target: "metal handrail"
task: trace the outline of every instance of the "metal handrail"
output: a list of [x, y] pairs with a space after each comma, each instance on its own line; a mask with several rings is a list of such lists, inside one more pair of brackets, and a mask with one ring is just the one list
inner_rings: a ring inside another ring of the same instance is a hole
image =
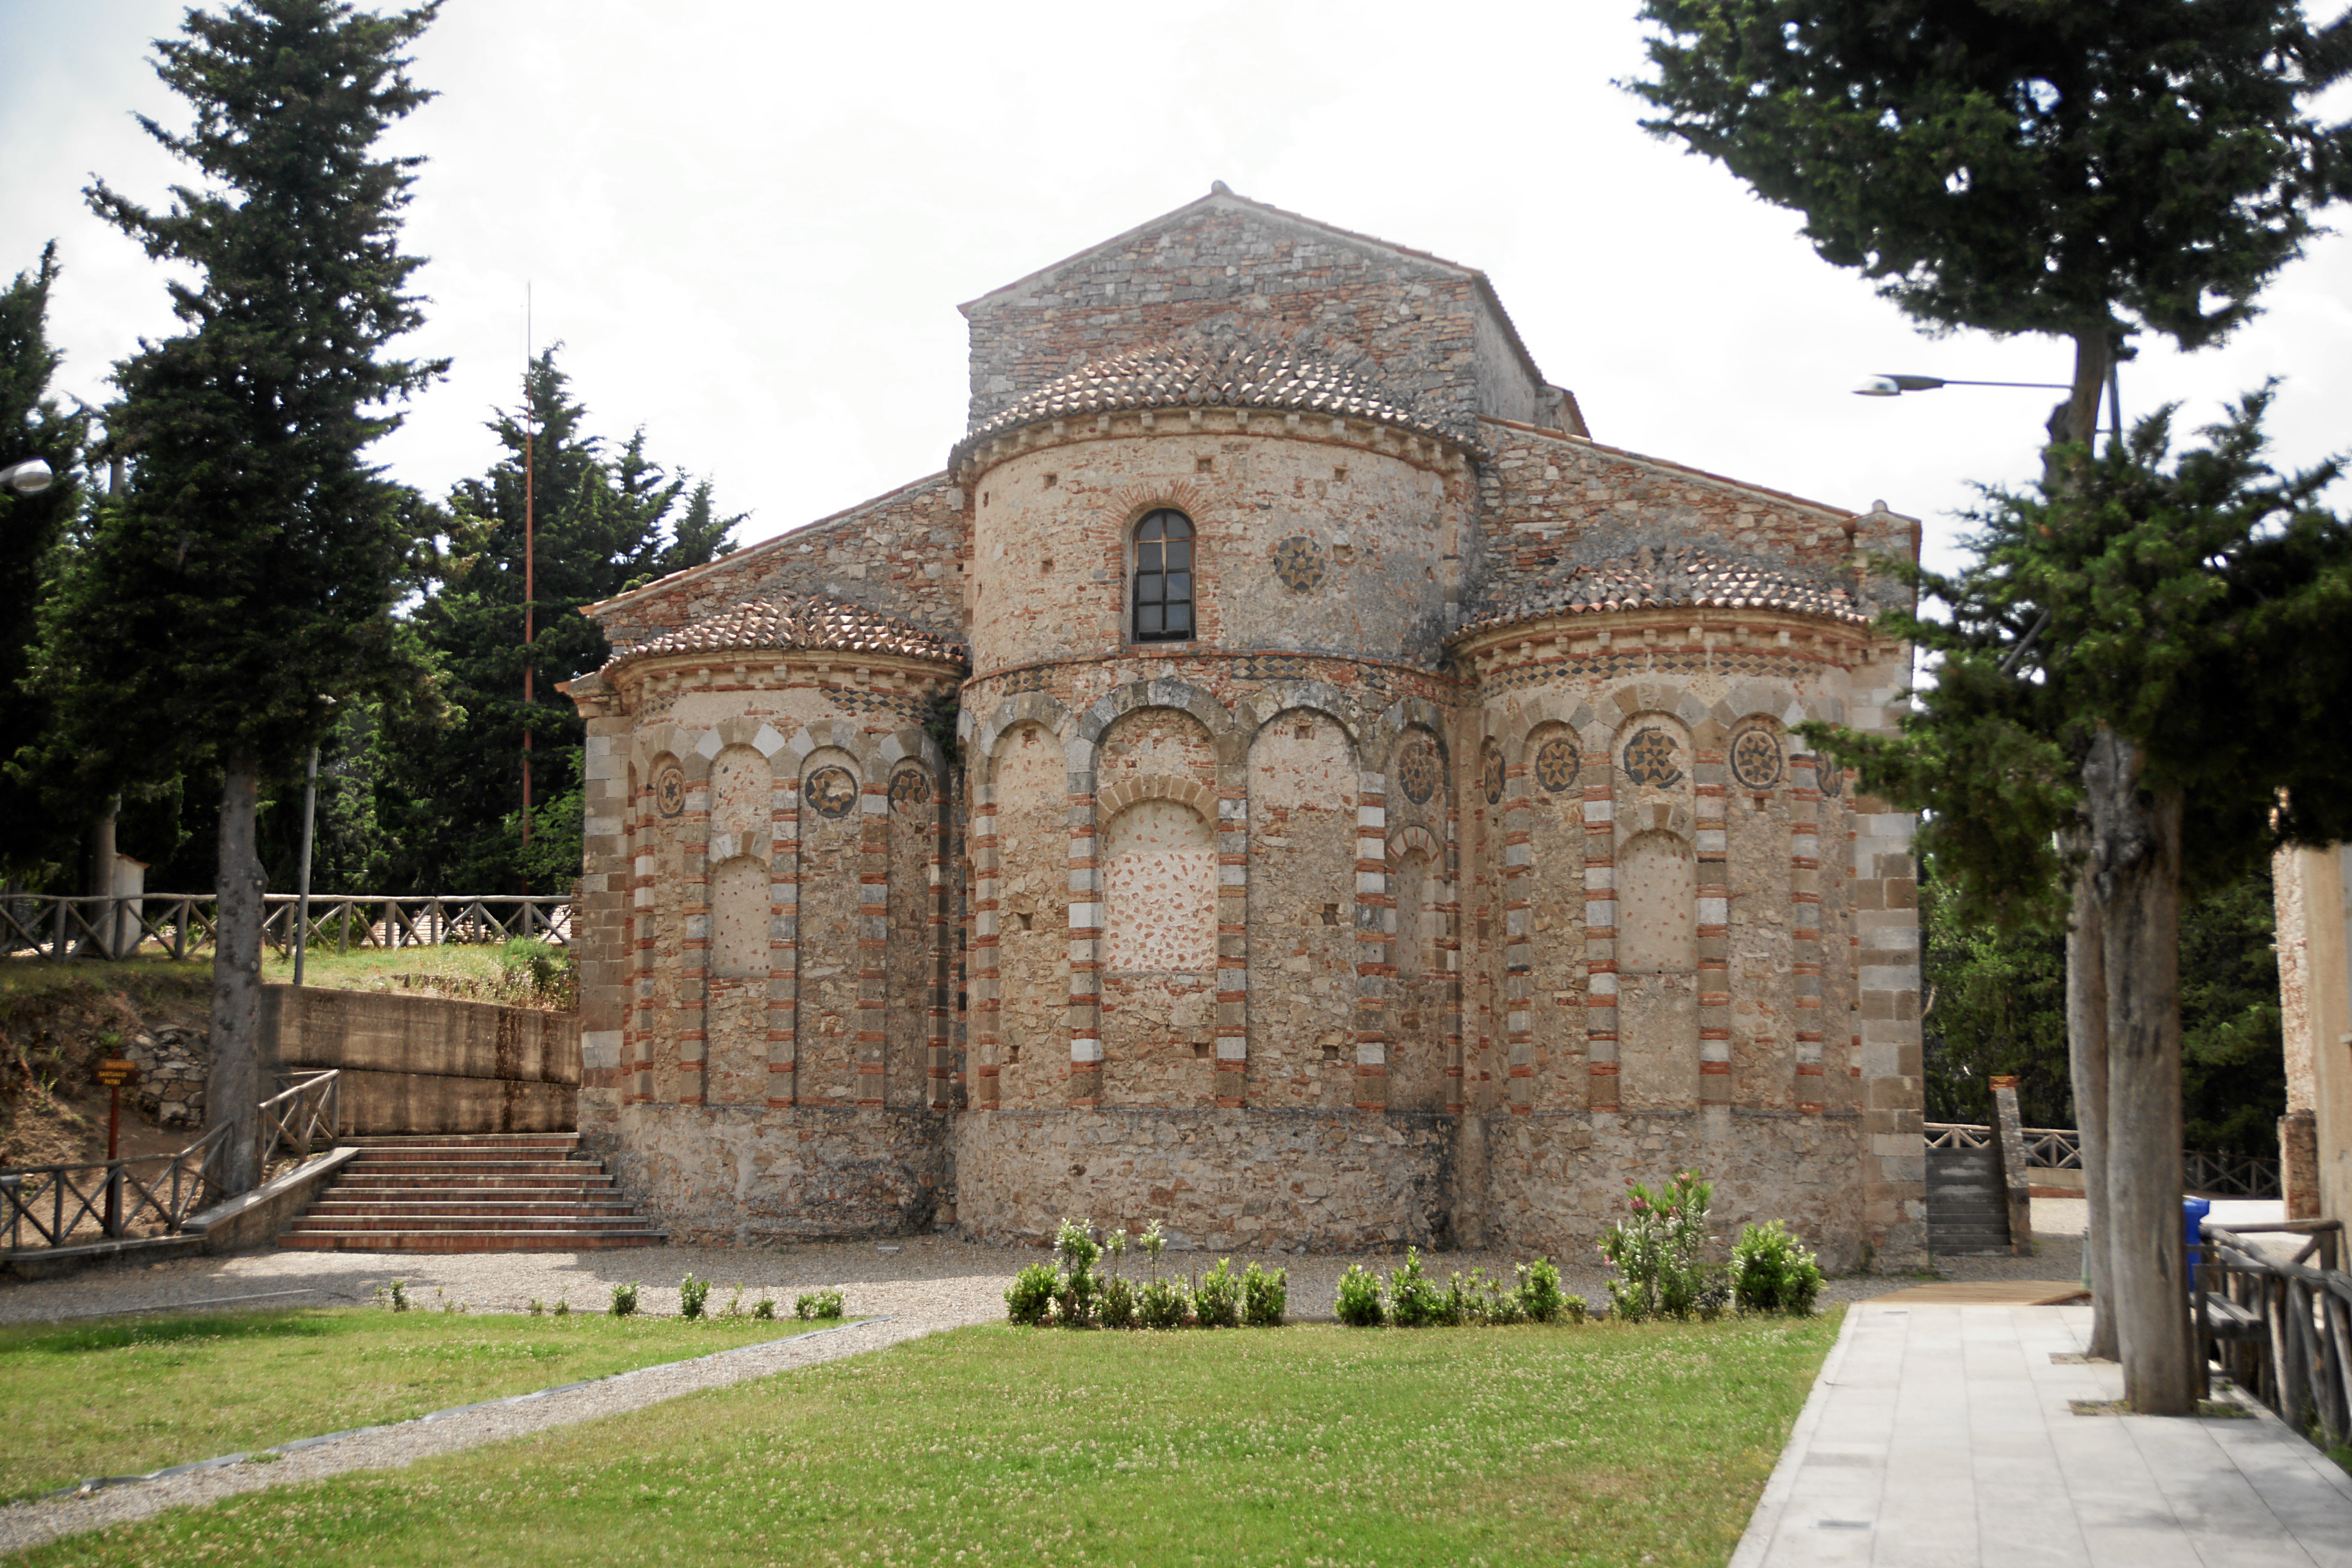
[[[0, 1235], [8, 1251], [26, 1250], [27, 1227], [36, 1238], [29, 1249], [80, 1245], [93, 1239], [124, 1239], [140, 1225], [152, 1225], [152, 1235], [179, 1235], [190, 1216], [222, 1193], [226, 1124], [213, 1129], [177, 1153], [0, 1169]], [[256, 1138], [257, 1171], [266, 1171], [272, 1160], [290, 1155], [306, 1161], [319, 1144], [333, 1142], [340, 1122], [340, 1072], [329, 1069], [260, 1102]], [[158, 1166], [152, 1177], [141, 1173]]]
[[[2226, 1197], [2272, 1198], [2281, 1195], [2278, 1161], [2263, 1157], [2193, 1150], [2184, 1152], [2184, 1188], [2189, 1192]], [[2080, 1131], [2071, 1129], [2021, 1128], [2030, 1168], [2082, 1170]], [[1992, 1147], [1995, 1132], [1989, 1125], [1929, 1122], [1922, 1124], [1927, 1149], [1970, 1149]]]
[[[144, 893], [134, 897], [20, 895], [0, 898], [0, 955], [27, 952], [41, 959], [123, 958], [151, 942], [178, 960], [216, 944], [218, 898], [211, 894]], [[572, 901], [566, 896], [489, 895], [435, 896], [314, 896], [308, 922], [309, 944], [313, 950], [501, 942], [523, 935], [566, 946], [572, 936]], [[295, 939], [299, 895], [285, 893], [264, 895], [263, 941], [279, 952], [289, 952]]]

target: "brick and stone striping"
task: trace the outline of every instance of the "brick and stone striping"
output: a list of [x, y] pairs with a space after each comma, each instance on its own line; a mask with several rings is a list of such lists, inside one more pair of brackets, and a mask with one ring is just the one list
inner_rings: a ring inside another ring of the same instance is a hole
[[[594, 608], [617, 657], [571, 688], [591, 724], [583, 912], [583, 1136], [674, 1235], [731, 1239], [872, 1234], [943, 1224], [991, 1239], [1037, 1238], [1063, 1215], [1170, 1228], [1201, 1246], [1586, 1245], [1618, 1207], [1622, 1183], [1695, 1164], [1718, 1178], [1727, 1222], [1784, 1215], [1835, 1261], [1917, 1259], [1924, 1238], [1916, 895], [1907, 817], [1852, 796], [1793, 732], [1810, 719], [1892, 730], [1911, 665], [1870, 623], [1907, 592], [1868, 562], [1916, 555], [1916, 524], [1880, 507], [1847, 512], [1592, 441], [1572, 397], [1541, 379], [1481, 274], [1220, 193], [972, 303], [971, 423], [942, 474]], [[1139, 642], [1131, 621], [1135, 524], [1160, 508], [1191, 520], [1192, 637]], [[738, 824], [714, 775], [765, 781], [766, 816]], [[748, 855], [765, 879], [765, 944], [745, 937]]]

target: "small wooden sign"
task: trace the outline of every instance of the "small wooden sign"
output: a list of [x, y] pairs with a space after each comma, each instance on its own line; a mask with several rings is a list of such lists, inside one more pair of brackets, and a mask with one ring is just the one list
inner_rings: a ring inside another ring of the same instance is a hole
[[97, 1080], [101, 1086], [117, 1087], [128, 1084], [135, 1080], [139, 1070], [136, 1063], [131, 1060], [109, 1058], [99, 1063], [96, 1074]]

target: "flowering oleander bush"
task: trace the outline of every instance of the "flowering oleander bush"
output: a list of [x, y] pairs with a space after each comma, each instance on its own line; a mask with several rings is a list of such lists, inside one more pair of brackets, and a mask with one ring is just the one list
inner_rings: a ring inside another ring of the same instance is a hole
[[1582, 1299], [1561, 1292], [1558, 1268], [1544, 1258], [1515, 1266], [1515, 1280], [1486, 1277], [1483, 1268], [1474, 1268], [1466, 1278], [1455, 1270], [1443, 1286], [1425, 1273], [1416, 1249], [1409, 1248], [1405, 1265], [1392, 1270], [1385, 1286], [1376, 1274], [1360, 1265], [1350, 1265], [1339, 1280], [1333, 1310], [1341, 1323], [1350, 1326], [1506, 1326], [1525, 1322], [1585, 1321], [1586, 1305]]
[[1203, 1328], [1231, 1328], [1238, 1325], [1242, 1282], [1230, 1272], [1229, 1259], [1221, 1259], [1199, 1282], [1193, 1292], [1194, 1319], [1197, 1326]]
[[1612, 1224], [1599, 1248], [1619, 1276], [1608, 1282], [1613, 1312], [1631, 1322], [1658, 1317], [1713, 1319], [1729, 1303], [1730, 1289], [1725, 1268], [1702, 1258], [1713, 1184], [1685, 1170], [1656, 1192], [1628, 1180], [1630, 1215]]
[[[1066, 1218], [1055, 1228], [1054, 1262], [1031, 1264], [1021, 1271], [1006, 1293], [1008, 1320], [1025, 1326], [1168, 1329], [1281, 1325], [1286, 1315], [1286, 1271], [1252, 1265], [1237, 1275], [1223, 1258], [1194, 1284], [1181, 1276], [1162, 1276], [1159, 1268], [1168, 1242], [1157, 1220], [1138, 1237], [1120, 1227], [1098, 1242], [1086, 1224]], [[1125, 1258], [1132, 1248], [1149, 1259], [1150, 1279], [1139, 1280], [1124, 1273]]]

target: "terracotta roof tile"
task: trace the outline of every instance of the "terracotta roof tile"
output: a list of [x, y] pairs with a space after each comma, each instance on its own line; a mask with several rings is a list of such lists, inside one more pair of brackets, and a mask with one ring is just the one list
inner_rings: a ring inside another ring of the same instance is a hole
[[1594, 613], [1675, 606], [1768, 609], [1818, 616], [1864, 626], [1873, 618], [1850, 590], [1816, 574], [1790, 566], [1744, 563], [1693, 546], [1663, 549], [1644, 546], [1628, 556], [1571, 566], [1554, 577], [1507, 586], [1503, 600], [1465, 625], [1464, 634], [1551, 615]]
[[957, 448], [959, 458], [988, 439], [1040, 422], [1120, 410], [1157, 410], [1199, 406], [1244, 408], [1341, 416], [1370, 420], [1432, 436], [1447, 436], [1444, 428], [1364, 376], [1296, 353], [1287, 347], [1238, 339], [1226, 342], [1160, 345], [1106, 357], [1031, 392], [974, 427]]
[[604, 668], [607, 671], [641, 659], [675, 654], [793, 649], [892, 654], [962, 667], [967, 660], [961, 646], [920, 630], [903, 620], [820, 594], [796, 598], [787, 595], [740, 603], [617, 652]]

